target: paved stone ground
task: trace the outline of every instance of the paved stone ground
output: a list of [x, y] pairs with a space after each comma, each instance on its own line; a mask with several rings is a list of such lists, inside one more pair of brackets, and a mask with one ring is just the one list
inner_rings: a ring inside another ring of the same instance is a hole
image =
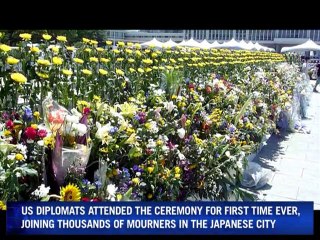
[[[311, 118], [301, 121], [311, 130], [311, 134], [298, 133], [298, 132], [286, 134], [272, 135], [268, 141], [253, 161], [260, 164], [263, 167], [272, 170], [272, 174], [269, 183], [255, 192], [260, 201], [314, 201], [314, 209], [320, 209], [320, 146], [320, 93], [312, 93], [311, 102], [308, 113]], [[320, 90], [320, 86], [317, 88]]]

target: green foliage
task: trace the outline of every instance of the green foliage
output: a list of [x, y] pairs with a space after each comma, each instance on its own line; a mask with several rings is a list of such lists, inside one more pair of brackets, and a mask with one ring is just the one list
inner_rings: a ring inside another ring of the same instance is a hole
[[167, 71], [162, 74], [162, 76], [161, 89], [165, 91], [167, 95], [171, 97], [172, 95], [176, 94], [178, 95], [179, 88], [181, 84], [183, 79], [183, 75], [181, 71], [171, 70], [172, 71]]

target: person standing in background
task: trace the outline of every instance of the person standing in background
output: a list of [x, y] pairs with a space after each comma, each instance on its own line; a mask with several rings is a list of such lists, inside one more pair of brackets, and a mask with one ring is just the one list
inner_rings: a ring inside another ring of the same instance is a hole
[[317, 79], [314, 87], [313, 92], [318, 92], [316, 88], [317, 88], [317, 87], [320, 82], [320, 65], [319, 60], [316, 65]]

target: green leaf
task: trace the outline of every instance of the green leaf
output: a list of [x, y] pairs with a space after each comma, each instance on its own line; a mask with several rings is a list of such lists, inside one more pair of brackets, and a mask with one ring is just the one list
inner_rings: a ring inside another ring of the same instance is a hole
[[134, 148], [131, 148], [128, 154], [129, 158], [137, 158], [141, 156], [142, 156], [142, 152], [141, 148], [136, 147], [132, 147]]
[[35, 169], [27, 168], [29, 167], [24, 167], [22, 168], [24, 172], [28, 175], [33, 176], [37, 176], [38, 174], [38, 173]]
[[122, 200], [125, 201], [129, 201], [132, 194], [132, 189], [133, 191], [132, 187], [130, 188], [129, 189], [123, 196]]
[[243, 115], [246, 109], [250, 103], [251, 101], [252, 95], [249, 96], [249, 97], [242, 107], [239, 113], [235, 118], [234, 123], [234, 124], [236, 127], [240, 119]]
[[49, 201], [50, 200], [50, 196], [47, 196], [43, 198], [42, 197], [41, 201]]

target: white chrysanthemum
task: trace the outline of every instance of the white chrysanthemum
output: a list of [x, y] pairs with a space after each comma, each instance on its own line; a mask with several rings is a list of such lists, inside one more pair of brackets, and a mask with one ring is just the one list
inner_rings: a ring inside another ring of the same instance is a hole
[[182, 138], [180, 139], [184, 138], [185, 134], [185, 129], [181, 128], [177, 130], [177, 131], [179, 138]]
[[22, 144], [17, 144], [16, 147], [17, 151], [18, 149], [20, 153], [24, 155], [26, 154], [27, 150], [27, 146], [26, 146]]
[[116, 184], [109, 184], [107, 187], [107, 191], [108, 195], [107, 199], [113, 201], [115, 201], [115, 195], [118, 188], [114, 185]]
[[47, 187], [46, 188], [44, 184], [42, 184], [31, 194], [39, 198], [43, 198], [47, 196], [50, 190], [50, 187], [49, 186]]
[[83, 124], [79, 123], [77, 125], [77, 131], [79, 136], [82, 136], [86, 134], [87, 132], [87, 126]]
[[182, 154], [180, 151], [178, 154], [179, 159], [181, 160], [185, 160], [187, 158], [183, 155], [185, 154]]
[[107, 124], [103, 126], [101, 126], [101, 124], [97, 122], [96, 125], [98, 129], [96, 133], [96, 137], [101, 140], [107, 135], [108, 135], [109, 132], [111, 128], [111, 124], [110, 122]]
[[154, 90], [154, 95], [157, 96], [163, 96], [161, 95], [166, 94], [164, 93], [166, 92], [161, 89], [156, 89], [158, 90]]
[[169, 101], [171, 102], [165, 102], [163, 103], [165, 108], [166, 108], [166, 109], [170, 114], [172, 112], [175, 107], [176, 109], [176, 105], [173, 104], [173, 101]]
[[69, 123], [79, 123], [79, 119], [80, 120], [78, 116], [72, 115], [67, 115], [66, 117], [66, 121]]
[[81, 113], [77, 111], [78, 110], [74, 108], [70, 110], [72, 111], [70, 112], [74, 115], [72, 116], [76, 116], [80, 119], [82, 116], [82, 114]]

